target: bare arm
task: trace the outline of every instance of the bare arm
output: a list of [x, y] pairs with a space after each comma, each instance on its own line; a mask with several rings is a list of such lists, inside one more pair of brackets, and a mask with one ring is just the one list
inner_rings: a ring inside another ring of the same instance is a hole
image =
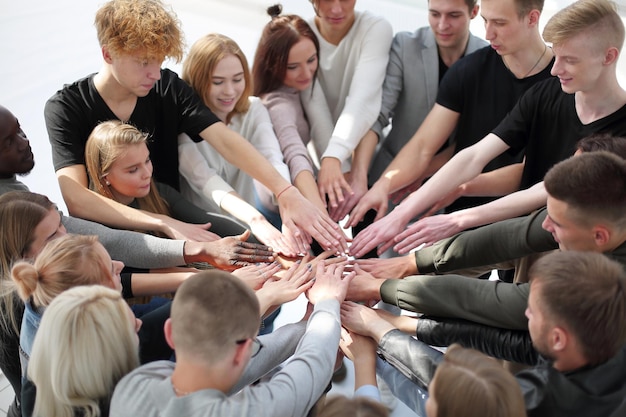
[[[280, 195], [278, 202], [283, 222], [288, 228], [295, 230], [300, 227], [312, 236], [326, 248], [332, 248], [340, 252], [345, 252], [347, 248], [346, 238], [337, 225], [323, 212], [309, 203], [296, 188], [287, 189], [291, 184], [285, 180], [271, 164], [248, 142], [238, 134], [228, 128], [222, 123], [215, 123], [201, 132], [200, 136], [214, 147], [225, 159], [265, 185], [276, 195]], [[300, 234], [299, 230], [295, 233]]]
[[74, 216], [97, 222], [112, 227], [129, 230], [158, 231], [172, 238], [202, 241], [215, 241], [215, 235], [207, 231], [208, 225], [194, 225], [178, 221], [167, 216], [146, 212], [129, 207], [89, 190], [87, 175], [84, 165], [72, 165], [58, 170], [56, 174], [63, 197], [70, 213]]
[[423, 179], [426, 172], [433, 158], [446, 141], [454, 129], [458, 120], [459, 114], [439, 105], [435, 105], [415, 134], [396, 156], [381, 176], [356, 206], [350, 215], [356, 222], [360, 221], [368, 210], [375, 209], [378, 213], [379, 218], [385, 215], [387, 208], [389, 195], [395, 191], [407, 186], [419, 179]]
[[363, 231], [354, 239], [350, 252], [356, 257], [361, 256], [382, 243], [378, 252], [383, 252], [399, 241], [398, 236], [412, 218], [426, 211], [435, 203], [444, 197], [461, 184], [477, 176], [491, 159], [508, 149], [508, 145], [497, 136], [493, 134], [489, 134], [484, 138], [474, 145], [465, 149], [458, 153], [419, 189], [408, 197], [387, 216], [371, 225]]

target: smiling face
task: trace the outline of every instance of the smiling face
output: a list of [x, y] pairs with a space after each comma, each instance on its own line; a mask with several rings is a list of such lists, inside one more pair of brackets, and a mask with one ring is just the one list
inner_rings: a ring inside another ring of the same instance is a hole
[[226, 121], [228, 114], [234, 110], [235, 106], [242, 95], [246, 86], [244, 75], [244, 69], [241, 62], [237, 56], [229, 54], [217, 63], [208, 86], [208, 106], [222, 121]]
[[28, 139], [22, 130], [17, 119], [9, 110], [4, 107], [0, 106], [0, 178], [9, 178], [16, 174], [27, 174], [34, 168], [34, 157]]
[[582, 225], [574, 219], [576, 219], [567, 203], [556, 199], [548, 195], [547, 202], [547, 209], [548, 215], [542, 224], [543, 228], [552, 234], [554, 239], [558, 243], [560, 250], [594, 251], [598, 251], [596, 244], [594, 228], [589, 226]]
[[302, 37], [298, 42], [291, 47], [289, 54], [284, 81], [284, 85], [302, 91], [309, 87], [313, 81], [318, 66], [317, 53], [314, 43], [308, 38]]
[[596, 88], [598, 81], [602, 79], [604, 72], [605, 55], [603, 50], [597, 46], [592, 36], [586, 33], [582, 33], [573, 37], [562, 43], [553, 46], [555, 61], [550, 74], [558, 77], [560, 81], [562, 90], [567, 93], [572, 94], [578, 92], [593, 92]]
[[148, 149], [145, 143], [130, 145], [126, 145], [123, 153], [112, 163], [108, 172], [103, 177], [105, 181], [109, 186], [114, 199], [123, 204], [129, 204], [136, 198], [141, 198], [147, 196], [150, 191], [153, 168]]
[[113, 56], [109, 53], [107, 47], [102, 47], [105, 62], [110, 65], [110, 71], [113, 77], [123, 90], [138, 97], [145, 97], [154, 86], [161, 76], [160, 70], [163, 60], [145, 58], [142, 53], [124, 54]]
[[478, 5], [470, 11], [465, 0], [429, 0], [429, 24], [435, 36], [436, 42], [440, 48], [464, 48], [468, 39], [470, 21], [476, 16], [478, 9]]

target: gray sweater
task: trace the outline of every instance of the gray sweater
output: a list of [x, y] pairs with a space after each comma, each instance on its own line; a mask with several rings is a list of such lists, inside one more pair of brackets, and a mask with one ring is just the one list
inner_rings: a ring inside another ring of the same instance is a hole
[[299, 337], [292, 333], [284, 333], [284, 328], [279, 329], [262, 340], [265, 347], [252, 360], [238, 385], [245, 387], [232, 396], [212, 389], [203, 390], [178, 398], [172, 389], [171, 377], [175, 364], [164, 361], [144, 365], [124, 377], [116, 387], [111, 402], [110, 417], [134, 416], [151, 417], [198, 417], [202, 416], [229, 417], [239, 416], [272, 417], [303, 417], [320, 397], [330, 381], [337, 350], [340, 333], [339, 302], [332, 300], [325, 300], [318, 303], [307, 324], [306, 332], [299, 342], [294, 356], [270, 381], [248, 386], [264, 373], [254, 369], [256, 363], [278, 365], [293, 343], [298, 341]]
[[[150, 269], [171, 267], [185, 264], [183, 252], [185, 242], [181, 240], [162, 239], [146, 234], [130, 231], [112, 229], [98, 223], [63, 215], [62, 222], [69, 233], [85, 235], [96, 235], [109, 253], [112, 259], [119, 260], [132, 267]], [[29, 191], [28, 187], [15, 178], [0, 180], [0, 195], [10, 191]]]

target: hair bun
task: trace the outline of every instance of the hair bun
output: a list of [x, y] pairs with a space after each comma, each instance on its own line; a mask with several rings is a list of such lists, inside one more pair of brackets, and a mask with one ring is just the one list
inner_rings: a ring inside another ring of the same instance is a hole
[[275, 5], [268, 7], [267, 10], [268, 15], [273, 19], [279, 16], [282, 12], [282, 5], [280, 4], [275, 4]]

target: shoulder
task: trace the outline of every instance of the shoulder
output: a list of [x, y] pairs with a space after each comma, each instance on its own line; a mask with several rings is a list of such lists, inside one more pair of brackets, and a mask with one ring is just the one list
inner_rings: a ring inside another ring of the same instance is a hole
[[421, 45], [430, 46], [430, 44], [435, 45], [435, 40], [434, 36], [430, 27], [422, 27], [413, 32], [402, 31], [395, 34], [394, 39], [394, 45], [410, 46], [412, 47]]
[[137, 404], [137, 407], [143, 407], [147, 399], [151, 397], [155, 389], [154, 385], [164, 381], [172, 375], [174, 368], [174, 363], [169, 361], [156, 361], [141, 366], [132, 371], [121, 379], [117, 385], [114, 392], [111, 405], [112, 411], [116, 409], [121, 410], [130, 404]]
[[355, 21], [354, 25], [355, 33], [365, 33], [370, 38], [377, 38], [381, 36], [391, 39], [393, 35], [393, 30], [391, 25], [387, 20], [380, 16], [374, 15], [367, 11], [357, 11], [355, 14]]
[[91, 96], [90, 92], [91, 88], [95, 89], [91, 80], [95, 74], [91, 74], [72, 83], [64, 85], [62, 89], [59, 90], [49, 98], [46, 104], [46, 108], [47, 106], [63, 103], [70, 103], [79, 100], [84, 102], [87, 98]]
[[278, 89], [263, 95], [261, 98], [263, 104], [268, 107], [284, 103], [293, 103], [299, 101], [300, 95], [297, 90], [284, 87]]

